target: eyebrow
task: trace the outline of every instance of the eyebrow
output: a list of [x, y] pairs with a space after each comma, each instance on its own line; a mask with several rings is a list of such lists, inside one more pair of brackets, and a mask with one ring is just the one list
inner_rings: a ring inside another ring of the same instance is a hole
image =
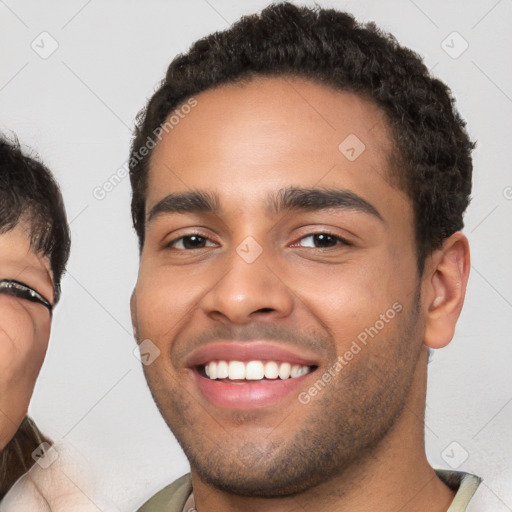
[[217, 194], [200, 191], [194, 191], [183, 193], [173, 193], [168, 195], [155, 205], [148, 214], [147, 221], [148, 222], [161, 215], [167, 213], [203, 213], [218, 214], [220, 209], [219, 206], [219, 199]]
[[297, 188], [293, 187], [279, 190], [278, 192], [270, 196], [268, 202], [267, 212], [274, 215], [278, 214], [283, 211], [312, 211], [333, 209], [342, 210], [350, 210], [371, 215], [384, 222], [383, 218], [376, 208], [370, 203], [361, 197], [351, 191], [340, 189], [308, 188]]
[[[267, 215], [276, 215], [284, 211], [317, 211], [333, 209], [340, 210], [349, 210], [371, 215], [384, 222], [383, 218], [377, 209], [370, 203], [353, 192], [341, 189], [321, 188], [307, 188], [287, 187], [269, 195], [267, 199], [266, 210]], [[148, 222], [165, 213], [197, 213], [220, 214], [220, 201], [217, 194], [203, 191], [193, 191], [182, 193], [171, 193], [157, 203], [150, 211], [147, 218]]]

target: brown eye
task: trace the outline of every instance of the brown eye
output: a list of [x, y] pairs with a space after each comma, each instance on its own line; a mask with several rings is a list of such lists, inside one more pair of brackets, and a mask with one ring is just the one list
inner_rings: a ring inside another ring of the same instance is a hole
[[[330, 233], [315, 233], [303, 237], [299, 240], [298, 244], [302, 247], [321, 248], [328, 248], [337, 246], [340, 242], [341, 245], [351, 245], [348, 241], [338, 236], [334, 235]], [[303, 241], [308, 241], [304, 244], [302, 244]]]
[[172, 241], [166, 247], [181, 250], [187, 250], [200, 249], [206, 247], [208, 242], [212, 242], [209, 239], [198, 234], [193, 234], [189, 235], [183, 236]]

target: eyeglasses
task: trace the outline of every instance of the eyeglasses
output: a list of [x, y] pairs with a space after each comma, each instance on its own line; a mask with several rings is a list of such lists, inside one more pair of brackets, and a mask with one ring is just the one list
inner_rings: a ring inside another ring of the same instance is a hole
[[48, 309], [51, 315], [53, 307], [52, 304], [34, 289], [23, 283], [15, 280], [4, 279], [0, 281], [0, 293], [4, 293], [10, 295], [43, 305]]

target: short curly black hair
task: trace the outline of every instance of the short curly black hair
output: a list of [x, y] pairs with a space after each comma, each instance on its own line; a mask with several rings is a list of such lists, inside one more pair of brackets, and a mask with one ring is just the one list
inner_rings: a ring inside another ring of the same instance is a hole
[[381, 31], [372, 23], [360, 24], [349, 14], [331, 9], [299, 7], [287, 2], [271, 5], [258, 14], [243, 17], [225, 31], [217, 32], [195, 42], [187, 53], [179, 55], [172, 61], [160, 86], [139, 116], [131, 149], [129, 164], [132, 189], [132, 218], [141, 249], [144, 243], [146, 212], [146, 193], [151, 152], [147, 148], [171, 113], [194, 95], [222, 84], [242, 82], [256, 76], [282, 76], [299, 77], [340, 90], [356, 93], [377, 105], [385, 113], [396, 150], [388, 156], [395, 184], [407, 193], [413, 204], [419, 274], [423, 273], [425, 257], [443, 244], [444, 239], [463, 227], [463, 214], [470, 200], [472, 173], [471, 153], [475, 145], [469, 138], [448, 87], [430, 74], [419, 55], [399, 45], [394, 37]]
[[50, 171], [39, 161], [35, 158], [24, 154], [17, 140], [10, 141], [0, 135], [0, 234], [5, 234], [24, 222], [28, 225], [31, 248], [49, 259], [54, 281], [54, 304], [58, 302], [61, 288], [60, 284], [70, 253], [70, 233], [63, 200], [59, 187]]

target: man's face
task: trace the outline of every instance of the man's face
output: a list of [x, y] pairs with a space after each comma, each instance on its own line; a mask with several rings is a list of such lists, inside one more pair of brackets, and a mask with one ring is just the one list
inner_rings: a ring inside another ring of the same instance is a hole
[[[47, 348], [50, 333], [51, 317], [47, 308], [43, 305], [4, 292], [0, 294], [0, 449], [4, 448], [14, 435], [26, 414], [36, 379], [42, 365]], [[0, 235], [0, 280], [5, 279], [13, 280], [26, 284], [53, 303], [53, 284], [48, 259], [37, 254], [31, 249], [28, 234], [21, 224], [15, 229]]]
[[[197, 105], [159, 142], [152, 156], [147, 196], [148, 219], [137, 284], [132, 301], [133, 320], [139, 341], [149, 339], [162, 353], [143, 369], [157, 405], [188, 456], [193, 474], [210, 484], [235, 494], [275, 496], [298, 492], [341, 470], [377, 444], [397, 421], [409, 395], [422, 344], [422, 320], [418, 308], [418, 284], [411, 203], [403, 193], [389, 184], [388, 156], [392, 149], [382, 111], [353, 94], [335, 91], [307, 81], [273, 78], [206, 91], [196, 97]], [[214, 204], [174, 195], [206, 193]]]

